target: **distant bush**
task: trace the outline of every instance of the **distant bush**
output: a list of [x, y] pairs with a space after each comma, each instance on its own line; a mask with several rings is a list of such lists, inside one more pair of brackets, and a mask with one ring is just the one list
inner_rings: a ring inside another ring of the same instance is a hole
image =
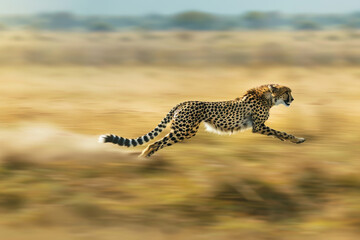
[[153, 14], [138, 16], [79, 16], [70, 12], [55, 12], [32, 15], [0, 16], [0, 22], [4, 24], [9, 28], [25, 27], [38, 30], [69, 30], [73, 31], [89, 29], [89, 25], [99, 22], [100, 25], [109, 24], [112, 28], [101, 26], [98, 30], [96, 26], [94, 31], [111, 31], [117, 29], [126, 29], [165, 30], [174, 29], [203, 30], [222, 30], [239, 29], [243, 28], [256, 30], [263, 29], [279, 29], [290, 28], [302, 30], [307, 30], [337, 28], [360, 29], [360, 13], [344, 14], [283, 14], [279, 12], [269, 11], [268, 12], [256, 11], [247, 12], [240, 15], [224, 15], [214, 14], [198, 11], [188, 11], [170, 15]]
[[318, 23], [312, 21], [308, 21], [304, 20], [305, 21], [300, 21], [296, 23], [295, 24], [295, 29], [300, 30], [319, 30], [320, 28], [319, 24], [316, 24]]
[[355, 13], [351, 15], [349, 16], [351, 17], [349, 17], [344, 25], [346, 28], [351, 29], [360, 29], [360, 13]]
[[246, 13], [243, 18], [247, 27], [247, 28], [254, 29], [261, 29], [266, 28], [267, 24], [267, 19], [266, 14], [265, 14], [261, 12], [248, 12], [250, 13]]
[[106, 32], [113, 31], [114, 29], [114, 28], [111, 24], [104, 22], [93, 22], [95, 23], [91, 23], [88, 27], [88, 30], [96, 32]]
[[172, 20], [172, 24], [174, 27], [193, 30], [209, 30], [214, 28], [214, 25], [216, 21], [216, 17], [214, 15], [206, 13], [195, 11], [188, 11], [190, 12], [186, 12], [175, 15]]
[[36, 22], [40, 22], [39, 27], [47, 29], [56, 30], [67, 30], [72, 29], [81, 25], [81, 21], [79, 21], [78, 17], [75, 15], [69, 12], [57, 12], [53, 13], [48, 13], [40, 14], [36, 16], [35, 21], [31, 21], [31, 23]]

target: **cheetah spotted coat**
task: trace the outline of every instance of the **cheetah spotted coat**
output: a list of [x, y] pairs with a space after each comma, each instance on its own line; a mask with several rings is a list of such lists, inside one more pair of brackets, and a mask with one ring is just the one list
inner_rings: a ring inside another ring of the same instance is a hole
[[291, 94], [291, 90], [287, 87], [275, 84], [269, 84], [254, 88], [249, 90], [240, 98], [234, 100], [214, 102], [190, 101], [184, 102], [177, 105], [172, 109], [154, 130], [138, 138], [133, 139], [129, 139], [110, 134], [100, 136], [99, 142], [108, 142], [128, 147], [141, 145], [153, 139], [171, 122], [170, 132], [163, 138], [151, 144], [142, 152], [141, 156], [149, 157], [157, 151], [163, 148], [190, 138], [196, 135], [201, 122], [204, 122], [208, 131], [219, 133], [231, 133], [251, 128], [253, 132], [275, 137], [283, 141], [287, 140], [294, 143], [302, 143], [306, 139], [296, 137], [292, 135], [272, 129], [266, 126], [265, 122], [269, 117], [269, 110], [275, 105], [283, 104], [288, 107], [294, 99]]

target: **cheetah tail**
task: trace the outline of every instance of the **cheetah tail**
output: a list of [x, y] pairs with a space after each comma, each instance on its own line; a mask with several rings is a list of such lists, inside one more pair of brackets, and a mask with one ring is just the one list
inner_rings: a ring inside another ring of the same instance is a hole
[[133, 147], [144, 144], [152, 139], [153, 139], [161, 132], [166, 128], [166, 126], [171, 120], [174, 116], [175, 111], [176, 111], [181, 104], [179, 104], [173, 108], [157, 126], [153, 130], [146, 134], [140, 137], [132, 139], [125, 138], [115, 135], [111, 134], [103, 135], [100, 136], [98, 141], [101, 143], [107, 143], [107, 142], [120, 145], [121, 146]]

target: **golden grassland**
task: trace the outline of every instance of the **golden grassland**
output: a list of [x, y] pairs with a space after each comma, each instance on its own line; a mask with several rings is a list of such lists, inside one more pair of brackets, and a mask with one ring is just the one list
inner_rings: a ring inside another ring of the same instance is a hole
[[[203, 64], [194, 66], [170, 64], [155, 65], [137, 64], [83, 66], [67, 64], [44, 65], [24, 63], [7, 64], [0, 67], [0, 144], [0, 226], [1, 238], [8, 239], [85, 239], [239, 239], [354, 239], [358, 239], [360, 226], [360, 165], [359, 161], [360, 69], [356, 66], [322, 66], [310, 67], [282, 65], [273, 66], [259, 65], [243, 66]], [[175, 104], [187, 100], [212, 101], [234, 99], [250, 88], [264, 83], [279, 83], [291, 87], [295, 100], [290, 108], [280, 106], [271, 110], [271, 116], [267, 123], [271, 127], [308, 139], [304, 144], [296, 145], [247, 131], [229, 136], [220, 136], [207, 133], [202, 127], [197, 136], [190, 140], [164, 149], [149, 159], [140, 159], [135, 156], [146, 146], [129, 149], [109, 144], [97, 144], [97, 135], [111, 133], [127, 137], [137, 137], [151, 130]], [[192, 32], [196, 39], [207, 36]], [[4, 39], [15, 33], [4, 33]], [[57, 32], [56, 37], [66, 37]], [[326, 34], [314, 32], [316, 36]]]
[[146, 64], [187, 65], [201, 64], [212, 65], [233, 65], [280, 64], [305, 66], [322, 65], [351, 65], [360, 63], [360, 32], [355, 30], [342, 31], [250, 31], [228, 32], [149, 32], [145, 31], [102, 33], [57, 32], [19, 31], [0, 32], [0, 64], [40, 64], [55, 65], [59, 64], [86, 65]]

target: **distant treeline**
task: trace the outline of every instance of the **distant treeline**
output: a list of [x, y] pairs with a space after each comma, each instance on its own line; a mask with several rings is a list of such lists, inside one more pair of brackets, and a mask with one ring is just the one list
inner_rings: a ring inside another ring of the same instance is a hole
[[73, 14], [69, 12], [63, 12], [45, 13], [33, 15], [22, 15], [0, 16], [0, 29], [10, 29], [23, 28], [44, 30], [89, 31], [106, 31], [129, 30], [170, 30], [174, 29], [195, 30], [225, 30], [248, 29], [284, 29], [307, 30], [314, 30], [344, 28], [360, 29], [360, 11], [346, 14], [285, 14], [277, 12], [263, 12], [253, 11], [238, 15], [219, 15], [196, 11], [188, 11], [172, 15], [167, 15], [153, 14], [141, 16], [82, 16]]

